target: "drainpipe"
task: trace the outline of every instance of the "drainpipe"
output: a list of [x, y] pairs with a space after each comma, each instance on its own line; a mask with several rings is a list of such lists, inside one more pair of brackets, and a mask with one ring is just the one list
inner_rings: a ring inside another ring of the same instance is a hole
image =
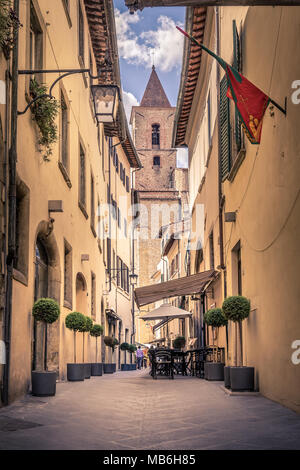
[[[6, 261], [7, 267], [6, 290], [5, 307], [4, 330], [4, 338], [6, 350], [6, 364], [4, 365], [3, 382], [3, 401], [4, 405], [9, 405], [9, 388], [10, 366], [11, 321], [12, 309], [13, 268], [16, 252], [16, 172], [17, 150], [17, 109], [18, 87], [18, 41], [19, 37], [18, 28], [14, 29], [14, 43], [12, 59], [12, 83], [11, 87], [12, 91], [11, 106], [11, 146], [9, 150], [8, 160], [9, 172], [8, 203], [8, 251]], [[19, 17], [19, 0], [14, 0], [14, 11], [17, 17]]]
[[[224, 299], [227, 295], [227, 276], [226, 267], [224, 263], [224, 245], [223, 222], [223, 210], [225, 199], [222, 193], [222, 185], [221, 162], [221, 137], [220, 114], [220, 66], [221, 65], [217, 64], [217, 99], [218, 121], [218, 188], [219, 210], [219, 228], [220, 250], [220, 266], [223, 272], [223, 277]], [[219, 7], [215, 7], [216, 31], [216, 53], [219, 57], [220, 53], [220, 28]], [[227, 360], [228, 358], [228, 327], [226, 324], [226, 340]]]

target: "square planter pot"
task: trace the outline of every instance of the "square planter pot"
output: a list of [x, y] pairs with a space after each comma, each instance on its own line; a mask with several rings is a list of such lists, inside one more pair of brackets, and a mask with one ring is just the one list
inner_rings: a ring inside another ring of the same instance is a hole
[[254, 367], [249, 367], [243, 366], [245, 367], [230, 367], [230, 375], [231, 391], [254, 391]]
[[232, 367], [228, 366], [225, 366], [224, 369], [224, 384], [225, 388], [231, 389], [230, 388], [231, 385], [230, 380], [230, 368]]
[[68, 364], [67, 365], [67, 380], [70, 381], [84, 381], [85, 375], [85, 371], [84, 364], [70, 363]]
[[130, 367], [132, 365], [128, 364], [121, 364], [121, 371], [127, 371], [131, 370]]
[[84, 363], [85, 377], [85, 379], [90, 379], [91, 375], [91, 363]]
[[103, 370], [104, 374], [111, 374], [115, 372], [116, 370], [116, 364], [114, 363], [103, 363]]
[[132, 364], [128, 365], [130, 366], [129, 370], [136, 370], [137, 366], [136, 364]]
[[54, 371], [32, 371], [31, 378], [32, 376], [32, 395], [41, 397], [48, 396], [54, 396], [56, 392], [56, 383], [57, 373]]
[[205, 362], [204, 365], [204, 377], [206, 380], [217, 381], [223, 381], [224, 379], [224, 368], [225, 364], [223, 363]]
[[103, 364], [101, 363], [91, 363], [91, 375], [94, 376], [102, 376], [103, 370]]

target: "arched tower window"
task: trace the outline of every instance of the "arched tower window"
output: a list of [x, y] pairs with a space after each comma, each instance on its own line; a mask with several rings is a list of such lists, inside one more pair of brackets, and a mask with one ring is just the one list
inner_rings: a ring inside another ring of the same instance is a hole
[[152, 127], [152, 147], [157, 148], [160, 146], [160, 125], [158, 124], [153, 124]]

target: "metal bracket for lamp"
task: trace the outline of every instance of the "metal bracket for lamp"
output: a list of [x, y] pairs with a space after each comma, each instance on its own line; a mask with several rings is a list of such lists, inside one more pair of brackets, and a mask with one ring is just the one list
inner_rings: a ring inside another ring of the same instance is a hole
[[96, 79], [100, 78], [100, 74], [96, 76], [93, 76], [90, 71], [90, 69], [75, 69], [47, 70], [43, 70], [40, 69], [36, 70], [19, 70], [18, 73], [20, 75], [33, 75], [38, 74], [57, 73], [61, 73], [63, 74], [54, 81], [50, 87], [49, 93], [43, 94], [36, 97], [27, 105], [23, 111], [18, 111], [18, 115], [22, 115], [26, 113], [29, 108], [37, 101], [42, 98], [49, 97], [47, 98], [53, 99], [52, 91], [54, 87], [57, 83], [59, 81], [67, 76], [79, 73], [88, 73], [91, 79]]

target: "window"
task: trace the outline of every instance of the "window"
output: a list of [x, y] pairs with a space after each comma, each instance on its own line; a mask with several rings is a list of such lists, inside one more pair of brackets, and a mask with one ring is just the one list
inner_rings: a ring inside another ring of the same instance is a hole
[[29, 219], [30, 197], [30, 190], [21, 180], [17, 181], [16, 196], [16, 257], [14, 263], [14, 268], [21, 273], [24, 277], [23, 281], [26, 281], [28, 270], [29, 239]]
[[[43, 37], [41, 25], [40, 23], [32, 1], [30, 3], [30, 29], [29, 36], [30, 34], [29, 41], [29, 66], [30, 70], [39, 69], [43, 69]], [[40, 73], [35, 77], [37, 81], [42, 82], [42, 77]]]
[[[224, 180], [230, 171], [237, 156], [243, 145], [243, 136], [241, 130], [241, 120], [235, 105], [233, 101], [226, 97], [228, 87], [226, 75], [220, 82], [220, 113], [221, 135], [221, 171], [222, 179]], [[237, 29], [235, 20], [233, 20], [233, 67], [240, 72], [242, 68], [241, 45], [239, 35]]]
[[160, 125], [158, 124], [153, 124], [152, 127], [152, 147], [159, 147], [160, 145]]
[[208, 95], [207, 102], [207, 115], [208, 129], [207, 127], [208, 135], [208, 142], [209, 148], [211, 145], [211, 137], [212, 139], [211, 130], [211, 97], [210, 90]]
[[95, 322], [96, 318], [96, 277], [94, 273], [92, 271], [91, 276], [91, 317]]
[[64, 94], [62, 89], [60, 93], [61, 109], [61, 161], [66, 171], [69, 172], [69, 113]]
[[129, 187], [129, 176], [126, 176], [126, 190], [128, 193], [130, 188]]
[[126, 171], [124, 167], [123, 169], [123, 174], [122, 181], [124, 186], [125, 186], [126, 178]]
[[92, 174], [91, 175], [91, 185], [90, 189], [91, 193], [90, 198], [91, 196], [91, 203], [90, 201], [91, 206], [90, 211], [91, 209], [91, 215], [90, 213], [91, 221], [91, 227], [93, 232], [95, 232], [95, 196], [94, 191], [95, 193], [94, 182], [94, 178]]
[[120, 178], [122, 182], [123, 180], [123, 165], [120, 161]]
[[117, 216], [118, 226], [120, 230], [121, 228], [121, 213], [119, 208], [117, 208]]
[[[238, 112], [234, 102], [231, 100], [229, 100], [231, 125], [231, 167], [242, 146], [242, 138], [241, 125], [242, 123]], [[241, 47], [240, 40], [236, 25], [236, 21], [233, 19], [233, 67], [241, 73]]]
[[220, 82], [220, 143], [221, 171], [221, 175], [223, 180], [225, 179], [230, 170], [230, 152], [231, 148], [230, 141], [231, 143], [230, 128], [229, 105], [229, 100], [227, 97], [227, 91], [228, 87], [226, 74]]
[[84, 208], [86, 204], [86, 188], [85, 159], [85, 153], [83, 148], [81, 144], [80, 145], [80, 151], [79, 172], [79, 186], [80, 184], [79, 191], [79, 201], [82, 205]]
[[83, 65], [84, 63], [84, 21], [83, 14], [80, 2], [80, 0], [78, 2], [78, 44], [79, 58]]
[[67, 19], [70, 29], [72, 26], [72, 24], [70, 14], [70, 0], [62, 0], [63, 5]]
[[118, 255], [117, 258], [117, 284], [118, 288], [121, 284], [121, 260]]
[[64, 241], [64, 306], [70, 309], [72, 309], [72, 248], [70, 244], [65, 240]]
[[209, 236], [209, 246], [210, 264], [210, 269], [214, 269], [215, 262], [214, 261], [214, 246], [213, 231], [212, 231]]
[[126, 239], [127, 237], [127, 221], [125, 217], [124, 219], [124, 233]]
[[97, 237], [99, 241], [101, 238], [101, 207], [99, 198], [98, 197], [97, 210], [97, 215], [96, 219], [97, 223]]
[[160, 156], [154, 156], [153, 159], [153, 166], [160, 167]]
[[115, 163], [116, 171], [118, 174], [119, 170], [119, 160], [117, 152], [116, 154], [116, 158]]
[[233, 295], [242, 295], [242, 276], [241, 255], [241, 248], [240, 241], [239, 241], [232, 250], [232, 283]]

